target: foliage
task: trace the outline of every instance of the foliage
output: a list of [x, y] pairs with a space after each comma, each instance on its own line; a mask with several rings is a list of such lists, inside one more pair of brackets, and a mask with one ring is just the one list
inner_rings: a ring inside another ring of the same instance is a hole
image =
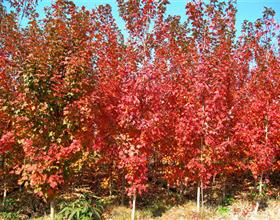
[[95, 203], [93, 206], [92, 202], [87, 195], [81, 195], [80, 198], [74, 201], [67, 204], [64, 204], [62, 209], [61, 210], [58, 214], [58, 218], [61, 219], [67, 219], [76, 220], [81, 219], [85, 220], [96, 219], [96, 220], [101, 219], [101, 215], [103, 211], [103, 207], [101, 203], [99, 201], [95, 201]]
[[20, 219], [19, 216], [19, 211], [15, 211], [14, 208], [15, 203], [16, 205], [16, 201], [12, 198], [6, 198], [1, 207], [0, 214], [0, 218], [2, 218], [6, 220], [16, 220]]
[[218, 208], [217, 211], [220, 215], [227, 215], [229, 213], [230, 209], [227, 207], [222, 206]]
[[2, 218], [6, 220], [18, 220], [20, 219], [18, 213], [14, 212], [0, 212], [0, 218]]
[[225, 197], [223, 203], [224, 206], [228, 206], [233, 204], [232, 203], [234, 202], [234, 200], [233, 196], [229, 196], [229, 195]]
[[[272, 9], [265, 8], [263, 17], [253, 22], [244, 21], [241, 36], [235, 36], [236, 1], [191, 1], [186, 4], [186, 17], [185, 22], [178, 16], [166, 16], [167, 1], [117, 0], [120, 15], [125, 22], [128, 36], [124, 37], [113, 16], [110, 5], [101, 5], [90, 11], [84, 7], [78, 7], [70, 0], [56, 0], [46, 11], [46, 16], [40, 20], [34, 6], [39, 1], [27, 0], [8, 0], [19, 11], [7, 12], [0, 1], [0, 139], [1, 171], [4, 185], [14, 184], [10, 177], [17, 175], [19, 182], [47, 201], [51, 201], [62, 191], [63, 187], [79, 181], [107, 179], [109, 193], [119, 192], [124, 196], [125, 189], [128, 196], [141, 195], [149, 189], [150, 181], [164, 180], [168, 188], [180, 189], [189, 186], [209, 187], [212, 179], [251, 172], [257, 182], [262, 183], [266, 176], [280, 169], [279, 157], [280, 129], [279, 24]], [[28, 26], [20, 27], [19, 22], [20, 10], [27, 11]]]
[[10, 209], [10, 207], [11, 207], [17, 202], [12, 198], [6, 198], [2, 205], [3, 205], [4, 209]]

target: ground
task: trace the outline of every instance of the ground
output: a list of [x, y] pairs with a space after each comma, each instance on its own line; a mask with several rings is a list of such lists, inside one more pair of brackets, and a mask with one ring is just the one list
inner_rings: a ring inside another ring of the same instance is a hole
[[[278, 220], [280, 216], [280, 201], [274, 200], [268, 201], [268, 206], [263, 210], [259, 210], [256, 215], [254, 212], [254, 204], [247, 201], [238, 201], [229, 206], [223, 207], [224, 206], [216, 207], [204, 207], [203, 211], [199, 214], [197, 213], [196, 208], [196, 204], [193, 202], [187, 202], [182, 205], [176, 206], [157, 214], [161, 215], [156, 217], [151, 209], [138, 210], [136, 214], [136, 219], [141, 220], [190, 220], [188, 219], [196, 220], [194, 219], [209, 220], [223, 220], [246, 220]], [[108, 211], [104, 214], [104, 218], [110, 220], [125, 220], [130, 219], [130, 209], [126, 207], [122, 206], [115, 206], [107, 210]]]
[[[270, 184], [264, 187], [264, 194], [260, 196], [258, 193], [258, 189], [253, 181], [246, 178], [237, 178], [232, 182], [227, 182], [227, 187], [225, 191], [223, 184], [217, 184], [210, 187], [204, 191], [204, 206], [198, 214], [195, 201], [196, 191], [196, 186], [190, 186], [183, 188], [167, 188], [163, 185], [156, 184], [149, 187], [148, 191], [141, 196], [137, 196], [136, 213], [136, 219], [139, 220], [202, 220], [268, 220], [276, 220], [280, 219], [280, 187], [278, 181], [271, 181]], [[75, 186], [68, 188], [60, 195], [56, 197], [56, 210], [58, 214], [66, 204], [70, 205], [77, 201], [80, 207], [88, 206], [97, 208], [97, 204], [102, 204], [101, 219], [110, 220], [129, 220], [131, 215], [130, 202], [130, 198], [125, 197], [124, 201], [124, 205], [121, 205], [121, 198], [118, 189], [113, 190], [110, 197], [111, 190], [98, 188], [96, 185], [86, 186]], [[35, 196], [31, 191], [25, 190], [22, 191], [14, 190], [8, 196], [5, 209], [0, 203], [0, 220], [15, 220], [19, 219], [42, 220], [48, 220], [49, 204], [40, 198]], [[259, 204], [257, 213], [256, 211], [256, 205]], [[278, 180], [277, 175], [273, 180]], [[65, 217], [61, 219], [69, 219]]]

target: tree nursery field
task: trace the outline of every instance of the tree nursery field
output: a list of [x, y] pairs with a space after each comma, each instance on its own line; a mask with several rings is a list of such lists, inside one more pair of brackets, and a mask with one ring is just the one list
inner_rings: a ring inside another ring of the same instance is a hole
[[[166, 14], [168, 0], [117, 0], [119, 16], [125, 23], [126, 36], [113, 15], [111, 6], [107, 4], [97, 6], [93, 9], [76, 6], [74, 2], [66, 0], [57, 0], [45, 8], [44, 17], [36, 10], [41, 0], [0, 0], [0, 188], [1, 192], [0, 219], [10, 220], [25, 219], [41, 220], [46, 219], [92, 220], [107, 219], [160, 219], [164, 220], [205, 219], [280, 219], [280, 25], [272, 8], [264, 8], [262, 17], [253, 22], [245, 21], [239, 35], [236, 30], [236, 19], [237, 9], [235, 0], [224, 1], [214, 0], [204, 1], [196, 0], [186, 1], [185, 9], [186, 19]], [[21, 25], [22, 18], [28, 21], [26, 25]]]

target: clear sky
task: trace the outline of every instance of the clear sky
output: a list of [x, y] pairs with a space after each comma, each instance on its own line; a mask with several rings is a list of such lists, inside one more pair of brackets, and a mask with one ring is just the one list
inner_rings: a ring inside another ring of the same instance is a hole
[[[276, 12], [276, 19], [280, 24], [280, 0], [237, 0], [237, 10], [238, 10], [236, 18], [236, 25], [237, 31], [239, 34], [241, 29], [242, 23], [245, 19], [250, 21], [254, 21], [258, 18], [262, 17], [262, 12], [265, 6], [273, 8]], [[118, 15], [118, 10], [116, 0], [74, 0], [74, 3], [79, 6], [85, 5], [89, 9], [97, 6], [101, 4], [110, 4], [112, 8], [113, 15], [116, 19], [117, 23], [122, 30], [124, 30], [124, 22]], [[167, 14], [176, 15], [180, 15], [182, 19], [186, 18], [185, 11], [185, 7], [187, 0], [169, 0], [170, 3], [167, 8]], [[43, 8], [50, 5], [55, 0], [44, 0], [39, 2], [37, 7], [38, 13], [39, 11], [40, 16], [44, 17], [44, 12]], [[26, 24], [26, 21], [22, 20], [21, 22], [22, 26]], [[124, 32], [125, 35], [125, 31]]]

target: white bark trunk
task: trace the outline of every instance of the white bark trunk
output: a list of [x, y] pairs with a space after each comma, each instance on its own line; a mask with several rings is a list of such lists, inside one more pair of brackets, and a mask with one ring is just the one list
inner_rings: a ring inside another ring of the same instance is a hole
[[4, 181], [3, 179], [3, 188], [4, 190], [3, 195], [3, 199], [2, 203], [4, 207], [5, 205], [7, 195], [7, 191], [6, 178], [6, 172], [5, 161], [6, 163], [5, 158], [5, 153], [3, 156], [3, 173], [4, 171], [3, 177]]
[[121, 188], [122, 186], [121, 193], [121, 205], [124, 205], [125, 193], [125, 176], [123, 172], [121, 178], [122, 184]]
[[[266, 115], [264, 120], [265, 122], [265, 129], [264, 127], [265, 133], [265, 144], [267, 144], [268, 140], [268, 116]], [[262, 170], [259, 182], [259, 195], [263, 194], [262, 193], [263, 181], [263, 172]]]
[[203, 188], [203, 183], [201, 180], [201, 208], [203, 212], [204, 201], [204, 197]]
[[254, 210], [254, 214], [256, 215], [258, 211], [259, 206], [259, 202], [257, 202]]
[[[265, 126], [264, 130], [265, 132], [265, 144], [267, 144], [268, 138], [268, 116], [266, 115], [264, 120]], [[262, 170], [259, 182], [259, 195], [260, 197], [262, 193], [263, 183], [263, 172]], [[254, 211], [255, 213], [256, 214], [258, 210], [259, 206], [259, 201], [257, 201], [256, 206]]]
[[226, 179], [223, 185], [223, 191], [222, 198], [223, 200], [221, 201], [225, 202], [226, 194]]
[[55, 213], [54, 200], [51, 200], [50, 205], [50, 220], [55, 220]]
[[3, 198], [3, 206], [5, 206], [6, 199], [7, 195], [7, 189], [4, 183], [4, 187]]
[[132, 211], [131, 214], [131, 220], [135, 220], [135, 216], [136, 204], [136, 192], [134, 192], [133, 197]]
[[200, 183], [198, 183], [197, 192], [197, 212], [200, 212]]
[[109, 196], [112, 196], [112, 176], [110, 176], [109, 181]]
[[261, 172], [261, 174], [259, 184], [259, 195], [263, 194], [262, 193], [263, 177], [263, 172]]

